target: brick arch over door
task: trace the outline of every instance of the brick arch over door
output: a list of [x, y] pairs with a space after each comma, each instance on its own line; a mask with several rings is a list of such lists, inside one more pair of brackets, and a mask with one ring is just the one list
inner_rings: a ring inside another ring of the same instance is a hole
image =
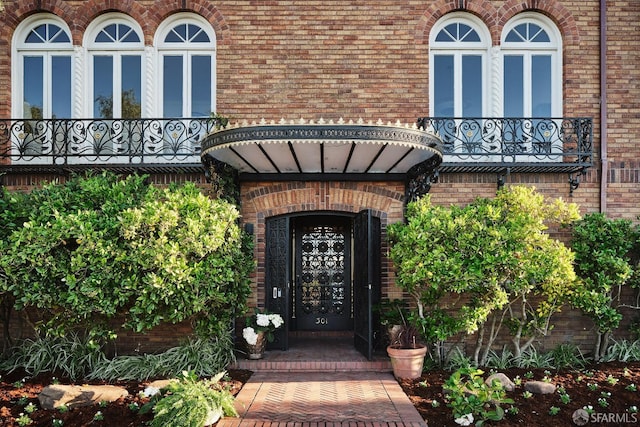
[[374, 215], [380, 218], [382, 229], [382, 269], [383, 273], [382, 284], [382, 297], [399, 297], [402, 293], [396, 289], [388, 273], [391, 269], [390, 261], [383, 255], [387, 252], [386, 231], [387, 224], [403, 221], [404, 182], [280, 182], [278, 183], [242, 183], [241, 215], [244, 223], [253, 225], [255, 247], [254, 256], [257, 262], [257, 267], [252, 278], [252, 296], [249, 302], [251, 306], [264, 307], [265, 298], [264, 291], [265, 227], [266, 219], [275, 216], [307, 212], [340, 213], [354, 214], [365, 209], [371, 209]]

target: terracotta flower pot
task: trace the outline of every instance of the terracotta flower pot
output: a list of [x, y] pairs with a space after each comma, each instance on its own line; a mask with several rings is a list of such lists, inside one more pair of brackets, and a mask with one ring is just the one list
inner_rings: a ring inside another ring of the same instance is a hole
[[398, 378], [415, 379], [421, 376], [425, 358], [427, 351], [427, 347], [423, 345], [416, 348], [399, 348], [391, 346], [387, 347], [387, 352], [391, 360], [394, 376]]

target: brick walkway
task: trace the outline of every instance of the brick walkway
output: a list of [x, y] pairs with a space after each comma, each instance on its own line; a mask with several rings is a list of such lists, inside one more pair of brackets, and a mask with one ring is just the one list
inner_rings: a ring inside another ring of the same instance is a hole
[[218, 427], [266, 426], [309, 427], [362, 427], [366, 426], [393, 427], [407, 426], [416, 427], [426, 427], [426, 423], [421, 417], [390, 373], [368, 372], [332, 372], [328, 373], [316, 372], [257, 372], [250, 378], [236, 398], [236, 405], [240, 418], [225, 418], [218, 423]]

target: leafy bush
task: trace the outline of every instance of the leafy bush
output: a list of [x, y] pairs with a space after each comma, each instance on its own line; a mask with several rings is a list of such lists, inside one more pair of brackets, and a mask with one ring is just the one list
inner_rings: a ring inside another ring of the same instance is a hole
[[478, 199], [466, 207], [442, 207], [432, 205], [428, 196], [409, 204], [407, 210], [407, 222], [389, 225], [388, 231], [391, 247], [390, 254], [397, 271], [397, 284], [413, 298], [418, 311], [419, 325], [427, 342], [438, 344], [460, 333], [477, 333], [474, 361], [475, 365], [484, 365], [503, 324], [509, 328], [514, 355], [517, 357], [539, 337], [547, 334], [552, 328], [551, 318], [565, 303], [578, 285], [573, 268], [573, 254], [564, 244], [550, 237], [546, 231], [549, 225], [567, 225], [579, 218], [577, 206], [557, 200], [548, 202], [532, 188], [517, 186], [500, 190], [495, 199]]
[[444, 368], [449, 371], [455, 371], [461, 369], [465, 369], [478, 368], [469, 357], [468, 358], [458, 346], [452, 352], [450, 352], [445, 363]]
[[486, 420], [499, 421], [503, 419], [505, 412], [501, 405], [513, 403], [512, 399], [506, 397], [506, 393], [500, 381], [494, 380], [491, 385], [487, 385], [482, 376], [484, 371], [473, 368], [463, 368], [454, 372], [444, 383], [443, 390], [448, 401], [447, 405], [453, 409], [453, 417], [457, 420], [476, 420], [475, 426], [482, 426]]
[[[32, 208], [23, 224], [14, 224], [12, 232], [3, 241], [0, 256], [0, 291], [15, 298], [15, 308], [21, 310], [33, 306], [48, 315], [42, 326], [59, 334], [74, 328], [87, 329], [89, 336], [109, 336], [109, 323], [116, 319], [128, 328], [141, 333], [163, 323], [191, 321], [197, 334], [205, 337], [225, 334], [232, 320], [246, 310], [246, 299], [250, 293], [249, 276], [253, 266], [251, 242], [238, 226], [239, 214], [236, 207], [224, 201], [209, 199], [192, 183], [160, 189], [146, 183], [144, 177], [132, 176], [122, 179], [106, 173], [96, 176], [72, 179], [64, 185], [52, 184], [30, 192], [25, 203]], [[24, 208], [13, 203], [16, 219], [24, 215]]]
[[[574, 225], [572, 236], [572, 247], [575, 253], [576, 271], [585, 284], [584, 288], [573, 297], [574, 304], [593, 320], [598, 330], [598, 338], [595, 346], [594, 357], [597, 362], [606, 353], [612, 331], [618, 328], [622, 315], [619, 310], [620, 306], [630, 302], [620, 300], [621, 288], [628, 285], [638, 287], [638, 273], [633, 271], [638, 267], [638, 260], [631, 257], [637, 255], [640, 238], [640, 228], [632, 224], [630, 220], [618, 219], [609, 219], [602, 213], [593, 213], [586, 215]], [[633, 308], [640, 308], [636, 302]]]
[[539, 352], [534, 346], [530, 346], [518, 356], [514, 358], [514, 363], [516, 367], [523, 368], [555, 368], [552, 352]]
[[159, 399], [152, 400], [154, 416], [150, 426], [159, 427], [201, 427], [211, 424], [211, 415], [238, 416], [233, 404], [234, 398], [229, 391], [220, 388], [219, 381], [225, 373], [223, 373], [209, 380], [199, 381], [197, 376], [192, 372], [184, 372], [180, 381], [172, 382], [164, 389]]
[[150, 354], [118, 356], [110, 360], [104, 360], [95, 366], [88, 376], [89, 379], [97, 379], [109, 381], [126, 380], [144, 381], [153, 378], [160, 378], [177, 377], [181, 372], [189, 371], [200, 377], [212, 376], [225, 369], [234, 358], [233, 341], [229, 333], [225, 335], [206, 339], [190, 339], [185, 343], [158, 354]]
[[486, 366], [499, 369], [506, 369], [514, 366], [514, 356], [512, 352], [505, 346], [500, 353], [498, 353], [492, 350], [490, 351], [486, 362]]

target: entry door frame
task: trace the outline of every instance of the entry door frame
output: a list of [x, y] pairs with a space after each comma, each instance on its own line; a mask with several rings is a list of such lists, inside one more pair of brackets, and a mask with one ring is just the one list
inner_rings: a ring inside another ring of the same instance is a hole
[[280, 314], [284, 320], [284, 325], [274, 333], [274, 342], [267, 344], [268, 349], [289, 350], [288, 334], [291, 327], [291, 312], [293, 303], [291, 294], [293, 257], [292, 238], [292, 219], [304, 216], [339, 216], [352, 218], [353, 243], [351, 248], [353, 263], [351, 287], [352, 285], [354, 324], [354, 346], [371, 361], [376, 337], [374, 332], [379, 322], [372, 307], [380, 301], [381, 289], [381, 233], [380, 218], [374, 216], [371, 210], [365, 210], [355, 214], [326, 211], [314, 211], [266, 218], [265, 223], [265, 308], [270, 312]]

